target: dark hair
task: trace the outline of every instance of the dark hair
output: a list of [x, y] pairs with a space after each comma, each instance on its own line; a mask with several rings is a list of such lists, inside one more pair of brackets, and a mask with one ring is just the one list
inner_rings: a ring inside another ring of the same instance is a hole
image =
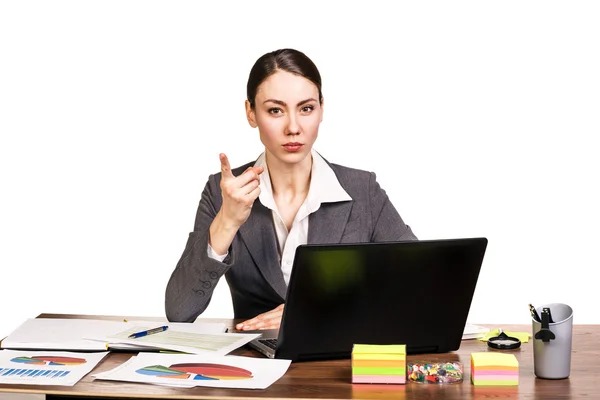
[[297, 50], [286, 48], [288, 49], [281, 49], [265, 54], [259, 58], [251, 69], [247, 85], [247, 98], [250, 103], [252, 109], [255, 107], [255, 100], [258, 88], [263, 81], [278, 70], [281, 70], [304, 77], [312, 82], [317, 86], [319, 93], [319, 103], [323, 98], [321, 88], [322, 86], [320, 74], [315, 64], [303, 53]]

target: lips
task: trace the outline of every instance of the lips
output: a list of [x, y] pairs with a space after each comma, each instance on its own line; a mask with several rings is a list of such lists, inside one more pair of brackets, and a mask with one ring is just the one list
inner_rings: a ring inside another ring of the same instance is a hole
[[295, 152], [301, 149], [303, 145], [302, 143], [294, 142], [291, 142], [284, 144], [283, 147], [286, 151], [293, 152]]

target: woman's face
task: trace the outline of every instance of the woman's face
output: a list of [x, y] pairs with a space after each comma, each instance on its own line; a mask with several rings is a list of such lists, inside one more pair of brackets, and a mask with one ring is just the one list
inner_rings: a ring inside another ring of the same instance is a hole
[[248, 121], [252, 127], [258, 127], [261, 141], [265, 145], [268, 160], [276, 161], [272, 158], [286, 164], [295, 164], [305, 160], [310, 153], [313, 145], [318, 135], [318, 129], [322, 120], [323, 110], [322, 106], [319, 102], [319, 92], [316, 85], [304, 77], [283, 71], [278, 71], [261, 83], [258, 88], [255, 101], [255, 110], [251, 109], [248, 101], [246, 101], [246, 109]]

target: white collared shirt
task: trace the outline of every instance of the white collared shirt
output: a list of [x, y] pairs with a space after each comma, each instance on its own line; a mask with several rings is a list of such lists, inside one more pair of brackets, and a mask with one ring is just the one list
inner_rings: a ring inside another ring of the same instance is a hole
[[[260, 184], [261, 192], [258, 198], [263, 205], [271, 210], [278, 243], [281, 268], [285, 281], [288, 285], [296, 249], [300, 245], [307, 244], [309, 215], [319, 209], [322, 203], [346, 201], [351, 201], [352, 199], [340, 184], [334, 172], [322, 157], [313, 149], [312, 154], [312, 166], [309, 190], [306, 198], [298, 210], [289, 232], [279, 213], [274, 199], [272, 187], [264, 153], [262, 153], [253, 166], [264, 166], [264, 171], [260, 176]], [[208, 249], [208, 256], [221, 262], [227, 255], [217, 255], [209, 244]]]

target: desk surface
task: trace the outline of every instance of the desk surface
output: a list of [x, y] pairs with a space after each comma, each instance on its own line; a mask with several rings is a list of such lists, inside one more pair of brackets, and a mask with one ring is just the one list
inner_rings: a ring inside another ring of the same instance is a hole
[[[581, 398], [590, 399], [600, 395], [600, 325], [574, 325], [571, 376], [564, 380], [544, 380], [536, 378], [533, 373], [533, 356], [532, 342], [524, 343], [520, 349], [511, 351], [519, 361], [519, 387], [475, 387], [470, 382], [470, 352], [494, 351], [478, 340], [465, 340], [458, 351], [446, 354], [416, 355], [407, 357], [409, 362], [424, 359], [433, 361], [446, 360], [457, 360], [463, 363], [465, 368], [465, 379], [461, 384], [449, 385], [428, 385], [413, 383], [398, 385], [351, 384], [351, 360], [342, 360], [292, 363], [287, 373], [267, 389], [261, 390], [229, 389], [199, 387], [195, 388], [175, 388], [156, 385], [93, 380], [90, 373], [73, 387], [10, 385], [0, 385], [0, 392], [33, 393], [42, 393], [59, 398], [67, 397], [134, 398], [235, 399], [426, 399], [522, 399], [574, 399]], [[111, 353], [91, 373], [109, 371], [132, 356], [127, 353]], [[140, 319], [140, 317], [128, 316], [113, 317], [84, 315], [42, 314], [40, 318], [63, 318]], [[503, 325], [503, 330], [531, 332], [531, 326], [521, 325]], [[236, 350], [231, 354], [260, 357], [257, 352], [246, 347]], [[232, 320], [217, 319], [202, 319], [209, 322], [225, 322], [230, 326], [234, 325]], [[151, 318], [163, 322], [164, 318]]]

